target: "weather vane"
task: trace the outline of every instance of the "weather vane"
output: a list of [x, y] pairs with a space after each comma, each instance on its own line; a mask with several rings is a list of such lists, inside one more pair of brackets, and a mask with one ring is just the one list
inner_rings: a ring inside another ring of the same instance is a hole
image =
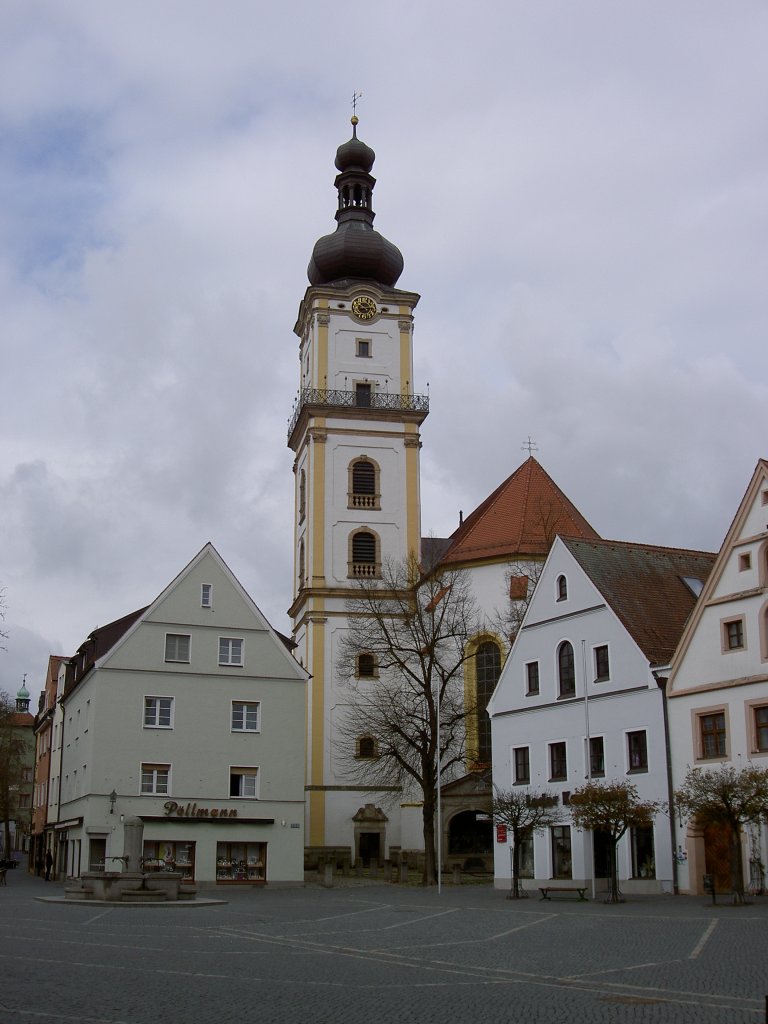
[[539, 449], [537, 445], [532, 440], [530, 435], [528, 435], [527, 441], [521, 445], [521, 450], [527, 450], [530, 457], [534, 451], [538, 451]]
[[356, 117], [356, 106], [358, 101], [363, 95], [362, 91], [358, 92], [354, 91], [352, 99], [351, 104], [353, 108], [353, 117]]

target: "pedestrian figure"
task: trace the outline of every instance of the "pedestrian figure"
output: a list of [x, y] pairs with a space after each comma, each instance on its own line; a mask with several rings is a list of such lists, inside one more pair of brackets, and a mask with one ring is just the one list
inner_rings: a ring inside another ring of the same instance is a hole
[[48, 881], [50, 880], [53, 863], [53, 858], [50, 850], [47, 850], [45, 858], [45, 880]]

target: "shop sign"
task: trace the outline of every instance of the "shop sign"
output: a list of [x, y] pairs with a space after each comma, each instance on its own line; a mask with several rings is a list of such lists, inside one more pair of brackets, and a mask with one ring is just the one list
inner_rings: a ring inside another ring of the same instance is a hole
[[164, 808], [167, 816], [172, 817], [213, 819], [238, 818], [238, 813], [236, 809], [200, 807], [194, 802], [184, 805], [171, 800], [164, 803]]
[[496, 843], [507, 843], [507, 828], [506, 824], [500, 823], [496, 825]]

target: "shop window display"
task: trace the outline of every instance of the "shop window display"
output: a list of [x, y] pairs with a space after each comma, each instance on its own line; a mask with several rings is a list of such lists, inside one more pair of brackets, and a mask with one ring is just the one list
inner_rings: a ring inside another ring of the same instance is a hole
[[265, 881], [266, 873], [266, 843], [228, 843], [222, 842], [217, 844], [217, 856], [216, 877], [218, 882], [224, 882], [257, 883]]
[[143, 871], [159, 872], [170, 871], [181, 873], [185, 882], [194, 880], [195, 843], [167, 841], [145, 841], [143, 847]]

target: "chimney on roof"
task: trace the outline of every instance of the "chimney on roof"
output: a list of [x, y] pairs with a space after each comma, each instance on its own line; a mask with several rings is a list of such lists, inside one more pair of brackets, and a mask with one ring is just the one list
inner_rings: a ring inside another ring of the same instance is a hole
[[463, 510], [459, 510], [459, 525], [460, 527], [463, 523]]

